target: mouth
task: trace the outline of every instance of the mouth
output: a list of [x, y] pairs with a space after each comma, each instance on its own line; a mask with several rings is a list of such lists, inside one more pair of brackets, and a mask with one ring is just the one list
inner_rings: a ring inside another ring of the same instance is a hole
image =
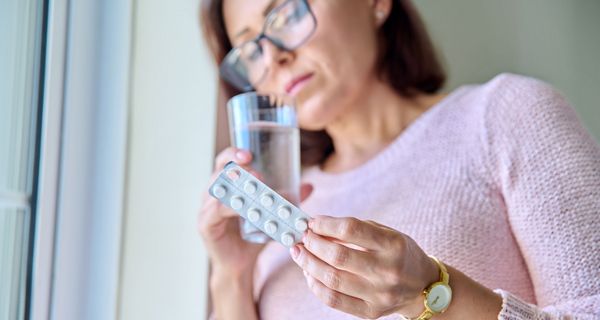
[[291, 96], [295, 96], [308, 82], [313, 76], [312, 72], [295, 78], [286, 85], [285, 90], [287, 94]]

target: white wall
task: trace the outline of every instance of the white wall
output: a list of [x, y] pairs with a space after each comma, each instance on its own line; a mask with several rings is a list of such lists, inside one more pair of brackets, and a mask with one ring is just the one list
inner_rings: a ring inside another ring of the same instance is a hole
[[215, 72], [204, 49], [198, 23], [198, 0], [145, 0], [136, 2], [134, 9], [134, 37], [129, 152], [122, 261], [119, 319], [179, 319], [204, 319], [206, 309], [207, 269], [206, 255], [196, 229], [196, 217], [200, 204], [200, 194], [207, 185], [212, 164], [214, 140]]
[[561, 91], [574, 106], [584, 123], [600, 142], [600, 37], [600, 0], [575, 0], [571, 1], [557, 0], [458, 0], [450, 1], [420, 0], [414, 2], [424, 17], [439, 49], [443, 53], [449, 75], [449, 90], [463, 83], [477, 83], [486, 81], [498, 73], [508, 71], [533, 76], [549, 82]]

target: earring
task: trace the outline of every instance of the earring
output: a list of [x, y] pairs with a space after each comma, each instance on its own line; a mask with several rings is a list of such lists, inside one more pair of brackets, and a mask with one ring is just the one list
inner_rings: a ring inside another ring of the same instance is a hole
[[385, 13], [382, 11], [376, 11], [376, 16], [377, 20], [381, 20], [385, 17]]

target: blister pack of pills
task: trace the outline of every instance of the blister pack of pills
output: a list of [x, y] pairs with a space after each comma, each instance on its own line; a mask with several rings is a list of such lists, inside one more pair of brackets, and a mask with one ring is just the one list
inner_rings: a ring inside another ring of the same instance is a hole
[[308, 226], [309, 216], [266, 185], [254, 176], [233, 162], [229, 162], [225, 167], [216, 180], [209, 188], [209, 194], [250, 222], [254, 226], [276, 241], [288, 247], [301, 242], [302, 236]]

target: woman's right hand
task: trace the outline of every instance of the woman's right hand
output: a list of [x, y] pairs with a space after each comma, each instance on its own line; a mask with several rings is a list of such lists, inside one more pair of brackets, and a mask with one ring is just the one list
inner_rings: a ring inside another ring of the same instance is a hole
[[[251, 272], [257, 257], [264, 244], [257, 244], [248, 242], [242, 239], [240, 231], [239, 215], [229, 208], [223, 205], [216, 199], [210, 196], [206, 190], [203, 199], [203, 205], [199, 215], [199, 231], [203, 239], [212, 263], [215, 270], [222, 271], [234, 275], [240, 275]], [[228, 162], [234, 161], [243, 168], [250, 171], [249, 165], [252, 158], [251, 152], [231, 147], [221, 152], [217, 157], [215, 163], [215, 171], [212, 176], [211, 183], [216, 180], [219, 174]]]
[[[205, 192], [203, 206], [199, 215], [199, 231], [202, 236], [213, 266], [213, 270], [233, 276], [251, 276], [258, 255], [265, 245], [247, 242], [241, 237], [240, 230], [239, 215], [229, 208], [225, 206]], [[240, 166], [252, 173], [250, 166], [252, 159], [251, 153], [245, 150], [230, 147], [221, 152], [216, 158], [215, 169], [211, 179], [211, 183], [216, 180], [217, 176], [227, 163], [234, 161]], [[312, 187], [304, 184], [301, 189], [301, 199], [303, 200], [312, 192]]]

